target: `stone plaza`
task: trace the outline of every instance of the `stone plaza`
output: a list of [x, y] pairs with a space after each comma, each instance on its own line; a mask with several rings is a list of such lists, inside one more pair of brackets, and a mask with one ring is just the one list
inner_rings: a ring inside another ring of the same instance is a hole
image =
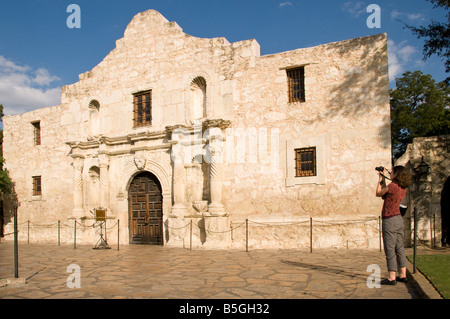
[[[107, 299], [112, 298], [195, 299], [394, 299], [441, 298], [431, 285], [419, 272], [412, 274], [412, 266], [408, 266], [409, 283], [399, 283], [395, 286], [382, 286], [377, 288], [373, 270], [370, 265], [379, 265], [381, 280], [386, 274], [384, 253], [376, 250], [326, 249], [311, 253], [307, 250], [278, 250], [274, 249], [256, 250], [194, 250], [172, 247], [129, 245], [103, 250], [96, 250], [89, 246], [81, 246], [75, 249], [71, 246], [19, 244], [19, 280], [14, 278], [13, 244], [1, 242], [0, 247], [0, 279], [5, 280], [0, 290], [0, 298], [39, 299]], [[434, 252], [421, 247], [420, 253]], [[4, 277], [10, 280], [8, 285]]]

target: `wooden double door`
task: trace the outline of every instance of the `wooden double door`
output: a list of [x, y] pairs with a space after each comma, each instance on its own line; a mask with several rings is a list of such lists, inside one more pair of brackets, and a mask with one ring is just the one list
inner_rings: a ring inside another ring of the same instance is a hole
[[130, 185], [128, 196], [129, 204], [129, 222], [130, 244], [144, 244], [163, 245], [163, 223], [162, 200], [162, 191], [161, 186], [156, 176], [148, 172], [144, 172], [137, 175], [133, 180]]

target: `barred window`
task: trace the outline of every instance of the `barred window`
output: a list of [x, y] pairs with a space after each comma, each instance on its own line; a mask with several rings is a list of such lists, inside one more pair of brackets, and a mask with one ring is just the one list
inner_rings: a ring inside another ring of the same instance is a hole
[[42, 195], [41, 182], [41, 176], [34, 176], [32, 177], [33, 181], [33, 196], [37, 196]]
[[148, 126], [152, 124], [152, 91], [150, 90], [148, 91], [141, 92], [134, 94], [133, 110], [134, 116], [133, 120], [134, 122], [134, 127]]
[[34, 135], [34, 146], [41, 145], [41, 132], [40, 121], [35, 122], [31, 123], [33, 125]]
[[287, 69], [288, 86], [289, 102], [305, 102], [305, 92], [304, 77], [305, 79], [304, 71], [304, 67], [300, 67], [292, 69]]
[[295, 149], [295, 177], [301, 177], [316, 176], [317, 172], [316, 171], [316, 147], [312, 147], [308, 148]]

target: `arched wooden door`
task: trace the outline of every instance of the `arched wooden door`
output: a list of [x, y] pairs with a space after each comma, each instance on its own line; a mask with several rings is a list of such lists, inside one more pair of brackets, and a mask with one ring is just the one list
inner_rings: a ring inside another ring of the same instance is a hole
[[162, 208], [162, 191], [161, 186], [156, 176], [148, 172], [144, 172], [137, 175], [131, 182], [128, 193], [129, 207], [129, 222], [130, 244], [146, 244], [163, 245]]

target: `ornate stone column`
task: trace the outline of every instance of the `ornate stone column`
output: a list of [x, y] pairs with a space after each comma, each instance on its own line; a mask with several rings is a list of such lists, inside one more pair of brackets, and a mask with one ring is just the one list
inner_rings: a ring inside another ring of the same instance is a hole
[[210, 172], [210, 191], [211, 203], [209, 206], [209, 212], [213, 215], [221, 215], [224, 211], [224, 206], [222, 203], [222, 187], [223, 165], [222, 151], [223, 145], [223, 140], [216, 137], [212, 137], [210, 141], [210, 151], [211, 155]]
[[211, 202], [208, 208], [208, 212], [203, 213], [205, 225], [206, 238], [205, 247], [219, 247], [224, 248], [228, 247], [231, 241], [231, 238], [229, 230], [229, 213], [226, 212], [222, 202], [223, 174], [223, 143], [224, 139], [222, 137], [212, 136], [209, 143], [210, 143], [210, 191]]
[[211, 215], [224, 215], [224, 206], [222, 202], [223, 168], [223, 148], [225, 139], [223, 135], [222, 129], [219, 125], [219, 127], [208, 127], [208, 141], [209, 139], [208, 151], [206, 155], [206, 160], [209, 161], [210, 167], [210, 194], [211, 202], [208, 210]]
[[84, 156], [79, 154], [74, 154], [70, 156], [73, 158], [74, 175], [73, 182], [73, 201], [74, 207], [72, 211], [72, 217], [77, 218], [84, 217], [85, 212], [83, 208], [83, 181], [82, 174], [84, 163]]
[[205, 247], [226, 248], [231, 244], [231, 236], [229, 230], [229, 214], [225, 210], [222, 199], [224, 166], [223, 151], [225, 138], [223, 130], [229, 126], [231, 122], [219, 119], [220, 120], [208, 120], [204, 123], [207, 128], [207, 139], [209, 140], [208, 151], [206, 155], [206, 159], [210, 165], [210, 196], [211, 202], [208, 207], [208, 212], [203, 213], [206, 237]]
[[176, 217], [184, 217], [187, 213], [187, 208], [185, 205], [186, 174], [183, 155], [183, 148], [182, 144], [178, 141], [171, 141], [172, 145], [171, 156], [173, 164], [173, 196], [174, 204], [172, 208], [172, 214]]
[[104, 154], [99, 154], [99, 160], [100, 176], [99, 181], [100, 179], [100, 206], [103, 208], [109, 209], [110, 205], [109, 196], [109, 159], [108, 155]]

